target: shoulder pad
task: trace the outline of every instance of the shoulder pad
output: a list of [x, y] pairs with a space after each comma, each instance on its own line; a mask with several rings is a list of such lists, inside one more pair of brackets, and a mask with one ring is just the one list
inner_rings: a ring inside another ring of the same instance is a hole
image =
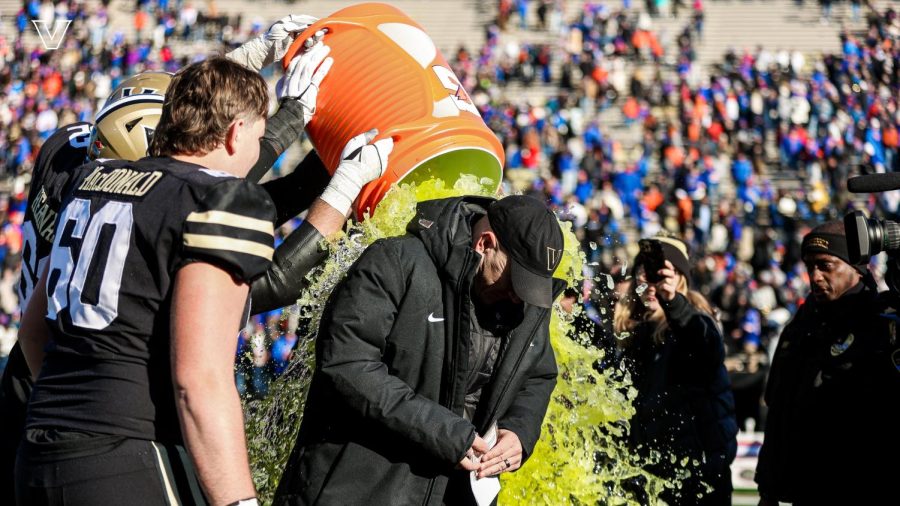
[[32, 186], [39, 185], [46, 173], [53, 172], [66, 171], [86, 163], [92, 125], [86, 122], [78, 122], [59, 128], [42, 144], [37, 157], [33, 177]]
[[242, 179], [231, 178], [213, 182], [197, 204], [197, 209], [188, 214], [183, 229], [183, 246], [187, 256], [219, 265], [243, 281], [250, 282], [268, 269], [273, 254], [275, 209], [271, 201], [261, 188]]

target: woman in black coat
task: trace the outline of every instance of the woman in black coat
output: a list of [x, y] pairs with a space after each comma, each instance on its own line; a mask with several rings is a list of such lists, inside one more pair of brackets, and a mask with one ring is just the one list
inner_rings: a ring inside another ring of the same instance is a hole
[[[662, 497], [671, 505], [730, 505], [732, 491], [730, 465], [735, 456], [737, 427], [734, 412], [734, 403], [724, 362], [725, 353], [722, 335], [712, 315], [712, 307], [701, 294], [688, 288], [689, 263], [686, 245], [681, 240], [665, 237], [642, 240], [658, 242], [664, 258], [654, 261], [648, 253], [640, 253], [635, 260], [635, 278], [627, 296], [616, 305], [614, 328], [619, 338], [621, 355], [631, 373], [638, 394], [634, 404], [636, 412], [631, 421], [630, 442], [636, 451], [646, 456], [658, 453], [657, 462], [648, 459], [647, 470], [667, 479], [683, 476], [681, 489], [667, 490]], [[657, 263], [661, 263], [656, 271], [659, 279], [655, 280], [652, 271]]]

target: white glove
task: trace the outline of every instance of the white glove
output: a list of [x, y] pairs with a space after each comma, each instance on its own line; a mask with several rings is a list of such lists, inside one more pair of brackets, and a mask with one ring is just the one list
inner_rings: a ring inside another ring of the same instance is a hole
[[387, 167], [388, 157], [393, 148], [393, 140], [389, 137], [372, 143], [379, 130], [373, 129], [352, 138], [347, 144], [341, 154], [342, 160], [336, 170], [329, 184], [323, 192], [320, 198], [341, 213], [346, 215], [364, 185], [382, 176]]
[[[245, 43], [236, 49], [226, 54], [227, 58], [257, 72], [275, 61], [283, 58], [296, 36], [318, 20], [318, 18], [306, 15], [296, 15], [292, 14], [281, 19], [273, 24], [266, 32]], [[316, 36], [320, 38], [318, 32]]]
[[316, 110], [317, 94], [321, 83], [329, 71], [333, 63], [333, 58], [324, 58], [330, 53], [330, 47], [323, 44], [317, 44], [313, 48], [294, 58], [285, 74], [276, 85], [276, 95], [279, 100], [288, 99], [294, 99], [300, 102], [303, 110], [303, 119], [304, 125], [308, 124]]

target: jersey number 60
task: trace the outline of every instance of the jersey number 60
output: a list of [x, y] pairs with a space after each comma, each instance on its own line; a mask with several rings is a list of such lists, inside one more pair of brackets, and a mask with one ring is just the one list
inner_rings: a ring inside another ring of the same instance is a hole
[[119, 293], [125, 262], [130, 244], [133, 220], [132, 203], [110, 201], [91, 216], [90, 201], [83, 199], [74, 199], [64, 210], [60, 218], [52, 253], [47, 289], [49, 297], [47, 318], [55, 321], [59, 313], [67, 309], [73, 324], [79, 327], [96, 330], [105, 328], [117, 317]]

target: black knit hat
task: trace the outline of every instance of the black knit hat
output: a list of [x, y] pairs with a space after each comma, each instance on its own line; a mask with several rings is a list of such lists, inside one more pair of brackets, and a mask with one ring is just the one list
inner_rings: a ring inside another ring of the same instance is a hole
[[492, 203], [488, 209], [488, 216], [491, 227], [511, 259], [511, 276], [513, 289], [518, 297], [529, 304], [546, 308], [551, 307], [553, 300], [552, 276], [561, 259], [564, 246], [562, 231], [555, 216], [542, 202], [528, 196], [508, 196]]
[[801, 246], [801, 256], [805, 256], [812, 253], [824, 253], [838, 258], [852, 267], [862, 274], [866, 274], [868, 270], [866, 265], [853, 264], [849, 258], [846, 236], [843, 234], [832, 233], [821, 231], [828, 229], [821, 225], [814, 229], [804, 237]]

